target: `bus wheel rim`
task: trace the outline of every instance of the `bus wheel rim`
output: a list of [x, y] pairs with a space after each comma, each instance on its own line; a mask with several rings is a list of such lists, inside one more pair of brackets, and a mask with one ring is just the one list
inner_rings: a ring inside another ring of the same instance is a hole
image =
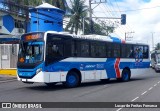
[[128, 74], [129, 73], [125, 72], [123, 78], [125, 79], [123, 80], [128, 80]]
[[71, 84], [75, 84], [76, 83], [76, 79], [75, 76], [72, 75], [68, 77], [68, 82]]

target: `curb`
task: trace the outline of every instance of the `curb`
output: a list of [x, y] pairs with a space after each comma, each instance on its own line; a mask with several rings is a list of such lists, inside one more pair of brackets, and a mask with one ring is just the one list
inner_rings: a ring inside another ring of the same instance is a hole
[[17, 69], [0, 69], [0, 75], [4, 75], [13, 76], [17, 76]]

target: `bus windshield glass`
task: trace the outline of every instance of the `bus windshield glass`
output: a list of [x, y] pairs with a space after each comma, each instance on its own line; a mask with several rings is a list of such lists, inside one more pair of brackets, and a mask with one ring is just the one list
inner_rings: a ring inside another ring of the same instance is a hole
[[42, 42], [35, 42], [31, 41], [33, 42], [24, 42], [23, 44], [23, 41], [20, 45], [19, 54], [19, 62], [24, 63], [35, 63], [39, 62], [43, 60], [43, 53], [44, 45], [43, 47], [44, 43]]
[[36, 33], [31, 33], [22, 35], [20, 45], [18, 57], [18, 62], [21, 63], [37, 63], [43, 61], [44, 43], [43, 36], [44, 34], [40, 32]]

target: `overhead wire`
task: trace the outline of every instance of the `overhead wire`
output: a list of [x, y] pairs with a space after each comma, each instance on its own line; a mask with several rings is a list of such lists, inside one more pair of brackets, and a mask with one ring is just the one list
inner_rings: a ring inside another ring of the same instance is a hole
[[[130, 27], [127, 23], [126, 25], [122, 25], [118, 26], [120, 28], [117, 30], [123, 30], [124, 31], [123, 35], [125, 35], [125, 34], [128, 30], [132, 30], [132, 28], [130, 28]], [[114, 11], [115, 10], [115, 8], [113, 4], [112, 4], [110, 0], [109, 1], [109, 2], [111, 5], [112, 9], [111, 10], [114, 10], [112, 12], [117, 13], [114, 15], [120, 16], [122, 14]], [[120, 10], [117, 2], [116, 1], [116, 0], [115, 1], [116, 3], [116, 8], [117, 6], [118, 10]], [[111, 12], [110, 10], [108, 12]], [[105, 7], [107, 7], [106, 5]]]
[[[116, 5], [119, 11], [120, 11], [119, 4], [118, 6], [117, 0], [115, 0]], [[133, 30], [127, 22], [126, 25], [129, 29]]]
[[[113, 17], [113, 14], [112, 13], [108, 13], [108, 15], [104, 12], [106, 12], [101, 6], [100, 4], [100, 8], [104, 11], [103, 12], [106, 16], [110, 15], [109, 16]], [[110, 20], [109, 20], [107, 21], [114, 22]], [[121, 33], [122, 33], [122, 32], [121, 31]], [[118, 34], [117, 33], [117, 35], [118, 35]]]
[[[110, 3], [113, 10], [114, 12], [115, 8], [111, 1], [109, 0], [109, 4]], [[125, 26], [127, 25], [123, 26], [121, 24], [121, 26], [124, 30], [128, 30], [129, 29]], [[115, 12], [113, 13], [117, 13], [115, 14], [119, 17], [121, 14], [122, 13]], [[118, 8], [118, 7], [117, 6], [117, 8]]]
[[[103, 3], [103, 7], [104, 7], [106, 11], [103, 12], [106, 12], [107, 11], [110, 16], [118, 17], [117, 16], [117, 15], [112, 13], [109, 11], [107, 10], [113, 10], [111, 8], [104, 4]], [[124, 30], [125, 29], [120, 28], [120, 29], [121, 30], [117, 31], [121, 33], [122, 36], [124, 33], [123, 34]], [[118, 25], [118, 27], [119, 27], [119, 26]], [[115, 31], [115, 33], [116, 33], [116, 32]]]

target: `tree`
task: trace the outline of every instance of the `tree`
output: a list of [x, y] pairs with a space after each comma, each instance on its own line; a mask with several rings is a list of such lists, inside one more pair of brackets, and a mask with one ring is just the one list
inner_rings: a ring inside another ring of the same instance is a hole
[[[81, 31], [82, 29], [83, 24], [82, 20], [83, 21], [82, 19], [87, 16], [88, 7], [86, 6], [84, 2], [86, 1], [83, 0], [70, 0], [70, 1], [72, 5], [70, 9], [69, 8], [70, 13], [71, 14], [66, 16], [69, 17], [70, 17], [69, 23], [67, 25], [65, 29], [65, 30], [70, 32], [71, 33], [75, 32], [76, 35], [80, 29]], [[86, 24], [87, 24], [86, 20], [85, 23]]]
[[66, 11], [67, 5], [66, 0], [52, 0], [52, 3], [51, 4], [65, 11]]
[[160, 43], [157, 43], [156, 46], [155, 50], [156, 48], [156, 50], [160, 50]]

